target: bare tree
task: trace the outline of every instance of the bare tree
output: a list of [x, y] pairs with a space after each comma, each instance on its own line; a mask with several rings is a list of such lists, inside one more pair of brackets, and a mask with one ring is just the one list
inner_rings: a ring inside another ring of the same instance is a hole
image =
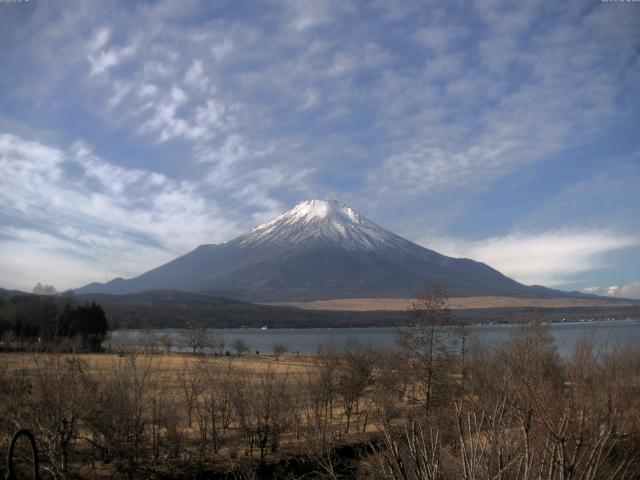
[[232, 400], [231, 396], [232, 380], [238, 373], [234, 370], [232, 360], [227, 361], [222, 366], [219, 362], [201, 358], [197, 365], [201, 380], [202, 389], [200, 395], [201, 401], [196, 404], [199, 421], [199, 434], [201, 441], [201, 446], [204, 450], [210, 437], [213, 452], [217, 452], [222, 444], [224, 433], [231, 423], [232, 413]]
[[185, 446], [187, 435], [183, 428], [180, 412], [180, 401], [173, 396], [165, 395], [160, 398], [160, 406], [157, 430], [162, 434], [159, 438], [159, 448], [163, 450], [172, 459], [178, 459]]
[[383, 441], [374, 458], [376, 462], [375, 469], [377, 478], [388, 480], [437, 480], [443, 478], [442, 472], [441, 439], [437, 430], [431, 429], [425, 430], [419, 422], [414, 418], [403, 417], [401, 425], [398, 429], [393, 430], [388, 425], [383, 427], [382, 436]]
[[141, 347], [145, 353], [150, 355], [158, 353], [159, 343], [159, 339], [157, 335], [154, 330], [148, 329], [144, 329], [138, 338], [138, 342]]
[[309, 425], [308, 440], [316, 445], [320, 441], [320, 448], [323, 453], [327, 452], [332, 445], [333, 435], [333, 411], [337, 393], [337, 382], [339, 363], [339, 359], [334, 345], [328, 345], [320, 348], [314, 366], [307, 371], [306, 376], [308, 397], [305, 410], [306, 423]]
[[160, 337], [159, 341], [162, 346], [164, 351], [166, 355], [170, 354], [171, 350], [173, 346], [173, 339], [170, 334], [165, 334]]
[[217, 332], [209, 336], [209, 347], [213, 350], [214, 354], [218, 356], [223, 356], [226, 344], [226, 340], [223, 334], [219, 332]]
[[194, 322], [187, 322], [184, 329], [181, 330], [182, 344], [185, 348], [191, 349], [194, 355], [198, 352], [202, 353], [207, 347], [209, 342], [207, 329], [201, 325]]
[[152, 383], [153, 369], [153, 356], [146, 355], [138, 357], [135, 353], [129, 352], [119, 359], [107, 376], [102, 378], [94, 398], [94, 408], [91, 416], [87, 418], [86, 425], [92, 436], [86, 438], [100, 453], [103, 461], [112, 463], [119, 473], [131, 480], [138, 474], [148, 457], [148, 429], [150, 421], [147, 392]]
[[[507, 342], [487, 348], [469, 338], [463, 356], [459, 347], [455, 356], [439, 345], [442, 329], [426, 324], [426, 335], [410, 337], [412, 349], [381, 353], [353, 342], [339, 355], [333, 347], [324, 348], [302, 368], [253, 368], [252, 362], [206, 356], [190, 357], [179, 367], [146, 349], [124, 348], [108, 367], [109, 357], [86, 357], [86, 362], [63, 355], [38, 355], [36, 363], [14, 352], [0, 355], [0, 447], [5, 446], [13, 429], [26, 427], [36, 432], [47, 477], [58, 478], [73, 476], [87, 457], [80, 441], [89, 442], [104, 462], [97, 474], [126, 478], [163, 476], [177, 466], [196, 476], [205, 464], [227, 469], [236, 476], [258, 475], [253, 458], [265, 461], [286, 442], [288, 451], [303, 451], [315, 459], [317, 469], [329, 478], [338, 478], [335, 445], [356, 433], [358, 441], [371, 440], [373, 454], [357, 460], [357, 477], [377, 479], [546, 480], [635, 480], [640, 469], [640, 353], [637, 344], [612, 345], [601, 351], [593, 338], [585, 338], [567, 355], [559, 356], [547, 326], [533, 322], [511, 329]], [[432, 378], [427, 377], [429, 339], [432, 332]], [[426, 403], [429, 383], [432, 389], [428, 411], [413, 402]], [[154, 367], [165, 360], [162, 370]]]
[[448, 325], [450, 321], [450, 313], [447, 303], [447, 297], [444, 287], [428, 283], [422, 294], [409, 308], [409, 320], [407, 326], [398, 330], [396, 336], [398, 344], [407, 351], [412, 359], [415, 370], [422, 383], [423, 389], [420, 396], [416, 396], [413, 400], [423, 405], [425, 412], [429, 414], [433, 398], [434, 386], [435, 381], [446, 381], [446, 372], [442, 371], [442, 367], [447, 367], [446, 362], [437, 362], [436, 358], [444, 356], [447, 352], [441, 327]]
[[79, 425], [91, 410], [95, 385], [86, 372], [86, 362], [74, 357], [66, 358], [56, 355], [43, 360], [36, 359], [33, 406], [32, 413], [42, 451], [46, 455], [47, 461], [43, 467], [55, 478], [66, 478], [69, 472], [71, 447], [78, 435]]
[[274, 354], [275, 360], [278, 361], [280, 356], [287, 352], [288, 348], [285, 344], [281, 343], [274, 343], [271, 348]]
[[[360, 402], [364, 395], [368, 387], [372, 384], [373, 378], [373, 356], [371, 350], [362, 346], [354, 341], [352, 341], [346, 346], [344, 363], [338, 371], [337, 391], [342, 401], [343, 410], [346, 418], [345, 434], [349, 432], [351, 420], [353, 415], [359, 416]], [[356, 431], [358, 428], [358, 422], [356, 422]]]
[[[202, 380], [202, 405], [198, 404], [198, 414], [199, 418], [201, 442], [204, 450], [208, 435], [207, 431], [210, 428], [213, 451], [218, 452], [220, 441], [220, 416], [223, 392], [220, 387], [220, 373], [217, 365], [209, 361], [201, 360], [197, 366]], [[203, 426], [207, 428], [203, 431]]]
[[239, 379], [234, 383], [233, 398], [234, 409], [242, 437], [244, 438], [247, 450], [251, 456], [253, 449], [257, 446], [260, 452], [260, 460], [264, 461], [268, 449], [276, 453], [281, 436], [286, 430], [292, 419], [290, 413], [291, 399], [286, 376], [277, 376], [273, 370], [269, 369], [260, 373], [257, 385], [253, 385], [245, 379]]
[[235, 351], [237, 356], [242, 356], [249, 352], [250, 348], [249, 344], [243, 339], [241, 338], [236, 338], [231, 344], [231, 348]]
[[57, 293], [57, 289], [52, 285], [44, 285], [39, 282], [33, 287], [32, 292], [33, 293], [37, 295], [50, 295], [48, 296], [54, 295]]
[[183, 367], [178, 375], [179, 384], [183, 394], [185, 402], [185, 409], [187, 416], [187, 424], [190, 429], [192, 425], [193, 410], [203, 389], [202, 383], [202, 370], [196, 365], [191, 365], [185, 360]]
[[390, 350], [391, 351], [377, 352], [375, 360], [375, 375], [373, 383], [372, 400], [375, 407], [378, 421], [385, 425], [389, 423], [400, 415], [400, 410], [410, 383], [412, 380], [410, 369], [407, 368], [408, 362], [402, 351]]

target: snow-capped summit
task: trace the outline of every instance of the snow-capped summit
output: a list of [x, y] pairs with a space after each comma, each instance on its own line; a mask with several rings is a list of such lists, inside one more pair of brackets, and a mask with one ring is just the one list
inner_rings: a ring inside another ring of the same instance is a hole
[[380, 246], [390, 246], [402, 239], [365, 218], [349, 206], [334, 200], [307, 200], [298, 204], [290, 210], [268, 222], [257, 227], [238, 239], [242, 244], [248, 245], [269, 244], [286, 245], [315, 242], [321, 242], [328, 243], [348, 249], [373, 249]]
[[358, 216], [356, 212], [346, 205], [335, 200], [319, 200], [306, 200], [296, 205], [292, 209], [281, 216], [286, 216], [293, 217], [297, 220], [308, 222], [315, 219], [323, 219], [329, 216], [346, 215], [353, 220], [357, 220]]
[[539, 296], [558, 295], [559, 292], [522, 285], [488, 266], [472, 260], [451, 258], [413, 243], [375, 224], [345, 204], [332, 200], [307, 200], [281, 215], [241, 236], [224, 243], [204, 245], [170, 262], [131, 279], [89, 285], [76, 292], [81, 293], [132, 293], [155, 289], [176, 290], [216, 295], [255, 302], [274, 302], [366, 297], [413, 298], [428, 281], [447, 287], [450, 294], [456, 296], [492, 295]]

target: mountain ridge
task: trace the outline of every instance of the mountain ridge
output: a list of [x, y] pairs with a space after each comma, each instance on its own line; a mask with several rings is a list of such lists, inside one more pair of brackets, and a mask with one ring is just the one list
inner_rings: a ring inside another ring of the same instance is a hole
[[559, 291], [540, 286], [526, 286], [504, 275], [486, 264], [469, 259], [448, 257], [407, 240], [379, 226], [350, 207], [334, 200], [307, 200], [269, 221], [227, 242], [201, 245], [184, 255], [131, 279], [118, 278], [104, 284], [93, 283], [76, 290], [77, 293], [96, 293], [127, 294], [149, 290], [168, 289], [226, 297], [252, 302], [308, 301], [352, 297], [416, 297], [426, 282], [442, 284], [454, 296], [496, 295], [547, 298], [585, 295]]

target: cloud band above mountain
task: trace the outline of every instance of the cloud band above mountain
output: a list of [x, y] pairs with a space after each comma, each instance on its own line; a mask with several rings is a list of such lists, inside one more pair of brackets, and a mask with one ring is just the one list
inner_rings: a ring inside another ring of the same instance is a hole
[[571, 283], [582, 273], [607, 267], [607, 255], [620, 250], [640, 245], [640, 237], [632, 235], [622, 235], [614, 231], [600, 230], [564, 230], [525, 233], [518, 232], [498, 237], [492, 237], [474, 241], [446, 238], [425, 239], [421, 244], [450, 256], [470, 258], [486, 263], [517, 280], [526, 284], [553, 286]]

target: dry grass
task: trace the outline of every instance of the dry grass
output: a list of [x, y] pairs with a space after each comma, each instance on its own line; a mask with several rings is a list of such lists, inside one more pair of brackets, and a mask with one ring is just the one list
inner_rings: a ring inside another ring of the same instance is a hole
[[[317, 365], [315, 357], [288, 355], [281, 355], [278, 360], [271, 356], [250, 356], [246, 357], [201, 355], [178, 353], [165, 354], [157, 353], [152, 354], [136, 353], [130, 349], [124, 354], [115, 353], [93, 354], [77, 354], [9, 352], [0, 353], [0, 373], [7, 378], [25, 378], [30, 383], [35, 381], [44, 368], [51, 368], [51, 364], [64, 364], [65, 359], [82, 359], [85, 372], [99, 385], [111, 378], [119, 371], [132, 372], [131, 362], [133, 358], [140, 373], [150, 367], [151, 378], [145, 390], [145, 405], [154, 391], [159, 392], [164, 401], [170, 400], [169, 405], [173, 405], [179, 426], [183, 457], [197, 457], [199, 434], [198, 425], [200, 421], [194, 409], [193, 416], [193, 426], [186, 426], [185, 397], [183, 379], [185, 372], [198, 370], [231, 371], [232, 381], [247, 380], [249, 384], [259, 388], [261, 379], [271, 373], [285, 381], [284, 385], [294, 389], [298, 381], [304, 382]], [[238, 425], [234, 422], [230, 428], [220, 434], [220, 441], [225, 443], [217, 454], [209, 453], [208, 463], [219, 467], [223, 471], [235, 462], [235, 458], [246, 448], [241, 440]], [[91, 467], [86, 463], [78, 463], [74, 468], [86, 478], [113, 478], [114, 472], [112, 466], [92, 463]], [[290, 432], [285, 432], [281, 435], [280, 444], [282, 454], [269, 454], [269, 458], [276, 459], [283, 455], [293, 454], [302, 448], [299, 440]], [[91, 450], [87, 443], [78, 442], [78, 451], [83, 455], [91, 455]], [[90, 435], [85, 427], [80, 427], [78, 431], [86, 438]], [[197, 402], [202, 406], [203, 389]], [[201, 377], [200, 383], [209, 381]], [[340, 418], [336, 407], [336, 419]], [[162, 426], [162, 432], [166, 432], [166, 428]], [[155, 388], [152, 381], [157, 381]], [[205, 385], [201, 383], [199, 389]]]
[[[448, 307], [452, 309], [505, 308], [510, 307], [514, 308], [523, 307], [556, 308], [584, 307], [629, 306], [638, 305], [632, 302], [591, 299], [548, 299], [520, 298], [489, 296], [480, 296], [476, 297], [453, 297], [448, 299]], [[405, 311], [415, 299], [403, 298], [346, 298], [342, 299], [319, 300], [308, 302], [271, 303], [271, 305], [289, 306], [312, 310], [359, 311]]]
[[[136, 479], [151, 473], [169, 478], [186, 476], [204, 467], [220, 472], [236, 472], [243, 479], [242, 468], [265, 461], [274, 466], [294, 457], [314, 459], [313, 469], [343, 463], [337, 452], [368, 442], [371, 449], [363, 458], [352, 460], [350, 473], [368, 470], [371, 479], [398, 479], [401, 466], [429, 465], [443, 472], [438, 478], [496, 479], [496, 466], [505, 458], [513, 459], [504, 478], [525, 478], [524, 468], [541, 473], [534, 478], [562, 480], [564, 471], [586, 472], [585, 480], [601, 478], [631, 479], [640, 462], [637, 397], [640, 366], [637, 347], [631, 344], [601, 358], [587, 337], [573, 357], [563, 360], [556, 355], [546, 326], [532, 324], [517, 330], [499, 349], [471, 349], [463, 362], [447, 355], [430, 357], [430, 363], [418, 363], [421, 350], [387, 353], [354, 348], [343, 355], [300, 357], [293, 355], [240, 357], [134, 352], [76, 355], [76, 363], [61, 361], [72, 355], [39, 353], [0, 353], [0, 411], [38, 434], [50, 468], [58, 467], [59, 427], [75, 410], [78, 418], [71, 447], [73, 472], [88, 478], [124, 477], [130, 463], [136, 467]], [[15, 424], [0, 423], [0, 445], [6, 444]], [[563, 453], [550, 461], [548, 451]], [[569, 455], [574, 447], [579, 455]]]
[[[165, 378], [177, 378], [179, 373], [199, 362], [226, 366], [231, 362], [234, 368], [247, 373], [260, 373], [270, 369], [277, 374], [287, 374], [306, 373], [310, 367], [315, 367], [314, 358], [306, 356], [282, 355], [278, 361], [269, 356], [255, 356], [245, 357], [227, 356], [221, 357], [196, 355], [177, 353], [153, 355], [154, 369]], [[71, 355], [52, 353], [1, 353], [0, 359], [6, 372], [10, 373], [19, 370], [27, 373], [36, 367], [38, 362], [43, 362], [48, 358], [53, 356], [62, 357], [79, 357], [86, 362], [87, 370], [92, 376], [99, 377], [113, 370], [114, 366], [123, 361], [123, 357], [115, 353]], [[139, 362], [143, 361], [140, 355]]]

